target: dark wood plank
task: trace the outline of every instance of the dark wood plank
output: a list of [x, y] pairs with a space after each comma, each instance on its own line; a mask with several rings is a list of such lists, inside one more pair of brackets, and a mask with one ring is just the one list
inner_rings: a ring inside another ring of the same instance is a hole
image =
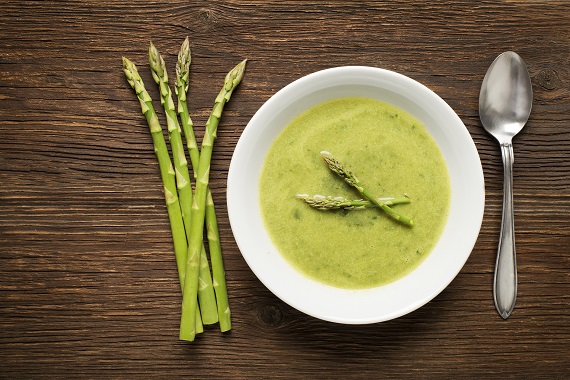
[[[148, 1], [128, 2], [105, 0], [97, 2], [3, 1], [0, 5], [0, 302], [0, 378], [72, 377], [313, 378], [477, 378], [529, 378], [562, 379], [570, 377], [570, 117], [568, 112], [570, 69], [570, 4], [565, 1], [482, 1], [452, 0], [444, 2], [328, 1], [310, 3], [295, 1]], [[481, 233], [468, 263], [450, 286], [428, 305], [395, 321], [366, 326], [346, 326], [320, 321], [298, 312], [276, 298], [257, 280], [242, 258], [231, 233], [225, 205], [226, 176], [232, 153], [245, 125], [259, 107], [282, 86], [313, 71], [340, 65], [369, 65], [394, 70], [418, 80], [438, 93], [459, 114], [477, 144], [485, 174], [486, 208]], [[137, 63], [153, 98], [159, 99], [146, 65], [148, 44], [152, 40], [164, 55], [173, 77], [177, 51], [185, 36], [190, 36], [193, 52], [189, 105], [199, 137], [225, 73], [241, 59], [249, 58], [247, 75], [225, 110], [214, 154], [211, 184], [217, 205], [234, 329], [225, 335], [210, 327], [193, 345], [177, 341], [180, 298], [169, 227], [152, 142], [137, 102], [121, 71], [121, 55]], [[519, 274], [519, 292], [516, 310], [510, 320], [502, 321], [494, 310], [491, 287], [501, 212], [502, 168], [498, 145], [482, 130], [477, 113], [477, 98], [482, 77], [495, 56], [506, 50], [518, 51], [529, 67], [534, 89], [533, 111], [527, 127], [515, 140], [515, 210]]]

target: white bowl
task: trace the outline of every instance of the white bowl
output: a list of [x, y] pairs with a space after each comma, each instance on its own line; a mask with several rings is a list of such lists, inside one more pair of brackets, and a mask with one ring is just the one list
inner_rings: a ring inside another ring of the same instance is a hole
[[[349, 66], [328, 69], [305, 76], [284, 87], [267, 101], [250, 120], [238, 142], [230, 164], [227, 187], [227, 207], [232, 230], [242, 255], [254, 273], [267, 288], [286, 303], [307, 314], [328, 321], [350, 324], [362, 324], [386, 321], [406, 314], [424, 305], [446, 288], [459, 272], [469, 257], [478, 236], [484, 212], [484, 182], [481, 164], [475, 145], [462, 121], [440, 97], [423, 85], [398, 73], [371, 67]], [[449, 217], [441, 237], [431, 253], [415, 270], [399, 280], [383, 286], [361, 290], [345, 290], [322, 284], [299, 273], [283, 258], [273, 244], [264, 227], [259, 202], [259, 179], [266, 154], [275, 138], [295, 117], [314, 106], [331, 99], [349, 96], [368, 97], [392, 104], [406, 111], [421, 121], [438, 145], [448, 166], [452, 191]]]

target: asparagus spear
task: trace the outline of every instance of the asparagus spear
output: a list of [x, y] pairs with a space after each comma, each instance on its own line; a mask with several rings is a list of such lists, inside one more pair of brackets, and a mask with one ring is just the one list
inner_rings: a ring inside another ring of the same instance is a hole
[[[312, 207], [322, 210], [345, 209], [343, 210], [362, 209], [372, 207], [378, 207], [370, 201], [360, 199], [356, 200], [352, 200], [342, 197], [336, 197], [320, 195], [318, 194], [311, 197], [307, 194], [297, 194], [296, 197], [302, 200]], [[403, 197], [401, 198], [377, 198], [377, 201], [381, 204], [389, 206], [400, 204], [410, 203], [412, 201], [407, 197]]]
[[246, 60], [244, 60], [228, 73], [225, 78], [224, 86], [216, 98], [209, 118], [207, 122], [200, 155], [200, 160], [197, 175], [195, 195], [192, 206], [192, 231], [190, 235], [189, 248], [186, 269], [186, 278], [184, 287], [180, 333], [180, 339], [192, 341], [195, 336], [195, 325], [196, 295], [198, 284], [198, 276], [200, 260], [199, 254], [204, 226], [206, 197], [208, 188], [211, 156], [214, 141], [216, 137], [217, 129], [225, 103], [229, 101], [233, 91], [242, 79], [245, 68]]
[[[175, 175], [162, 132], [156, 113], [152, 104], [152, 100], [146, 89], [135, 65], [128, 58], [122, 57], [123, 69], [129, 85], [134, 89], [140, 102], [142, 112], [146, 119], [150, 130], [153, 141], [155, 153], [157, 157], [163, 183], [164, 191], [173, 240], [175, 254], [181, 288], [183, 290], [184, 279], [186, 268], [187, 244], [183, 220], [176, 188]], [[197, 318], [196, 327], [198, 331], [203, 331], [201, 318]], [[195, 314], [199, 317], [199, 310], [197, 309]]]
[[[181, 136], [181, 130], [177, 118], [170, 88], [168, 82], [168, 77], [164, 60], [156, 48], [151, 42], [149, 48], [149, 62], [152, 72], [153, 78], [158, 85], [161, 96], [161, 102], [165, 111], [174, 165], [186, 235], [189, 242], [192, 234], [191, 212], [193, 198], [188, 167]], [[217, 310], [214, 292], [207, 262], [199, 269], [200, 283], [200, 291], [195, 294], [199, 297], [202, 320], [203, 324], [212, 324], [218, 322]], [[203, 243], [200, 235], [200, 241], [202, 245]]]
[[353, 173], [345, 168], [344, 166], [327, 151], [322, 151], [321, 154], [330, 169], [346, 181], [350, 185], [354, 187], [366, 198], [380, 208], [390, 216], [396, 220], [401, 222], [409, 226], [413, 226], [413, 220], [406, 217], [390, 208], [390, 207], [377, 201], [361, 183]]
[[[205, 219], [209, 243], [210, 255], [213, 277], [213, 285], [216, 295], [216, 299], [221, 332], [225, 332], [231, 329], [231, 322], [224, 268], [223, 263], [216, 215], [213, 201], [210, 189], [208, 188], [207, 194]], [[191, 119], [188, 112], [186, 96], [189, 86], [189, 67], [191, 62], [189, 40], [186, 38], [180, 50], [176, 67], [176, 85], [175, 89], [178, 101], [178, 111], [186, 139], [194, 174], [196, 176], [199, 163], [199, 152], [195, 136]], [[200, 265], [201, 269], [204, 255], [201, 255], [201, 261]]]
[[189, 72], [191, 60], [191, 54], [188, 36], [186, 37], [179, 52], [176, 67], [176, 72], [175, 91], [177, 98], [177, 111], [180, 117], [182, 127], [186, 140], [187, 146], [195, 176], [198, 168], [199, 156], [199, 152], [193, 128], [193, 124], [188, 111], [187, 98], [186, 98], [189, 87]]

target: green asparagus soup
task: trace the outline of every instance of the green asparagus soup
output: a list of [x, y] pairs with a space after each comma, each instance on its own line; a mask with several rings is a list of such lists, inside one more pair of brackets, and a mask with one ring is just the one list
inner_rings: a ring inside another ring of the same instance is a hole
[[[435, 142], [420, 122], [404, 111], [394, 106], [368, 98], [351, 97], [332, 100], [313, 107], [293, 120], [275, 140], [265, 159], [259, 183], [261, 210], [266, 228], [274, 244], [285, 259], [301, 273], [320, 282], [339, 288], [356, 289], [375, 287], [395, 281], [410, 272], [427, 257], [439, 239], [447, 219], [451, 195], [450, 182], [445, 162]], [[351, 171], [374, 197], [410, 197], [411, 203], [391, 206], [393, 210], [413, 219], [414, 225], [410, 227], [394, 220], [378, 208], [323, 211], [311, 207], [295, 195], [299, 194], [320, 195], [358, 199], [362, 196], [330, 170], [321, 156], [320, 151], [328, 151]]]

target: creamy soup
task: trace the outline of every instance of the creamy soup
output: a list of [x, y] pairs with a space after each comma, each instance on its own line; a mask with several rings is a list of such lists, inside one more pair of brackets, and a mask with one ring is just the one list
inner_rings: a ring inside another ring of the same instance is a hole
[[[440, 237], [447, 219], [451, 194], [450, 182], [445, 162], [435, 142], [421, 123], [409, 114], [397, 107], [368, 98], [352, 97], [332, 100], [313, 107], [293, 120], [275, 140], [266, 157], [259, 182], [261, 209], [265, 225], [274, 244], [284, 258], [301, 273], [315, 280], [336, 287], [351, 289], [370, 288], [393, 282], [413, 270], [429, 255]], [[361, 195], [330, 170], [320, 155], [320, 151], [328, 151], [354, 173], [366, 188], [377, 197], [410, 197], [410, 204], [393, 205], [393, 209], [414, 220], [414, 225], [410, 227], [396, 221], [377, 208], [325, 211], [312, 208], [295, 196], [299, 194], [340, 196], [351, 199], [362, 199]]]

